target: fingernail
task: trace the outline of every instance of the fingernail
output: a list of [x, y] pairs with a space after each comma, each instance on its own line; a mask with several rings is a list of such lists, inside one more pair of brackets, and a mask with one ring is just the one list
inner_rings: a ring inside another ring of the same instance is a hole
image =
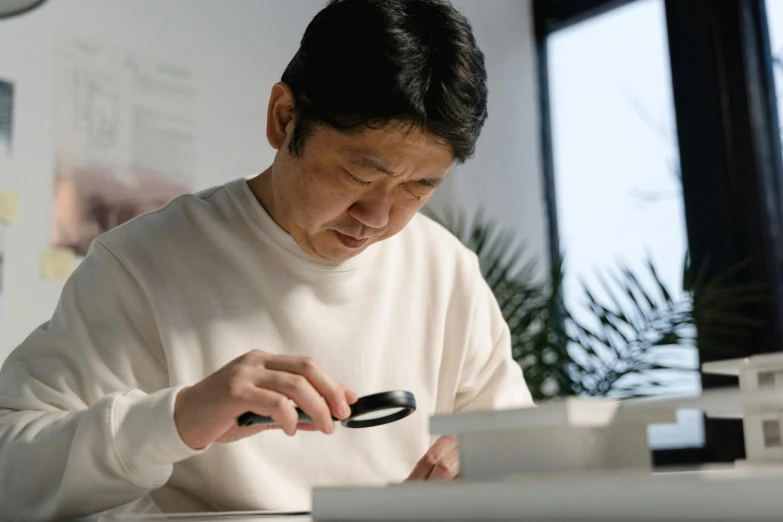
[[351, 409], [347, 402], [343, 402], [340, 407], [340, 416], [343, 418], [349, 417], [351, 413]]

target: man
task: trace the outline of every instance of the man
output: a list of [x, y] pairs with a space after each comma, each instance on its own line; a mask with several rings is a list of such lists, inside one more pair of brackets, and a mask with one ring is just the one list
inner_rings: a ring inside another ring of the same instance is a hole
[[[468, 22], [444, 0], [337, 0], [325, 7], [308, 26], [299, 50], [270, 94], [266, 129], [269, 144], [277, 150], [273, 164], [260, 175], [183, 197], [100, 236], [65, 286], [54, 315], [9, 356], [0, 373], [0, 501], [4, 520], [42, 521], [89, 515], [149, 497], [164, 511], [308, 509], [313, 485], [380, 484], [405, 480], [452, 478], [459, 472], [455, 440], [430, 440], [427, 419], [433, 413], [523, 406], [532, 403], [519, 366], [511, 359], [509, 332], [492, 293], [481, 276], [476, 257], [444, 229], [417, 213], [453, 165], [470, 158], [486, 116], [486, 71]], [[392, 390], [413, 391], [420, 409], [402, 421], [367, 429], [336, 428], [330, 416], [344, 418], [357, 396]], [[272, 416], [278, 429], [239, 426], [236, 419], [246, 411]], [[294, 404], [310, 415], [314, 423], [298, 423]]]

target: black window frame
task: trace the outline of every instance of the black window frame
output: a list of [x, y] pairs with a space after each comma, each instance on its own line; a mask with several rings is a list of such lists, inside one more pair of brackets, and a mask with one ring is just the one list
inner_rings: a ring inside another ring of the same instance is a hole
[[[711, 325], [697, 322], [699, 362], [783, 351], [783, 164], [765, 0], [664, 0], [672, 83], [683, 186], [683, 200], [692, 272], [703, 272], [708, 280], [745, 261], [746, 269], [735, 275], [734, 283], [764, 283], [768, 299], [763, 303], [747, 303], [736, 307], [744, 316], [762, 320], [765, 326], [749, 328], [738, 337], [731, 352], [714, 353], [702, 340], [709, 335]], [[541, 150], [551, 259], [559, 259], [561, 250], [558, 230], [547, 62], [547, 37], [554, 32], [631, 3], [637, 0], [533, 0], [540, 111]], [[653, 451], [653, 461], [656, 466], [699, 464], [707, 462], [731, 462], [745, 457], [741, 421], [705, 419], [705, 446]], [[736, 379], [701, 374], [702, 389], [737, 384]]]

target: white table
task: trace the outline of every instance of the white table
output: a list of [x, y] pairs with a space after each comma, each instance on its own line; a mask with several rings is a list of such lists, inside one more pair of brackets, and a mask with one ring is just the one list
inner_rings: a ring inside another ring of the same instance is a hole
[[101, 522], [314, 522], [309, 515], [268, 512], [217, 512], [215, 513], [173, 514], [125, 515], [105, 515], [98, 519]]

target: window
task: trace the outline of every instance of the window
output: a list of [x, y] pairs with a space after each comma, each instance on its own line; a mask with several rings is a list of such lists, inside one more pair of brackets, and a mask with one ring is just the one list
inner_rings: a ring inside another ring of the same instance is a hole
[[767, 19], [772, 57], [773, 68], [776, 86], [778, 115], [783, 115], [783, 3], [779, 0], [766, 0]]
[[[549, 35], [547, 42], [553, 162], [559, 240], [564, 254], [564, 295], [566, 306], [578, 321], [600, 328], [595, 316], [585, 306], [585, 287], [610, 308], [617, 309], [601, 278], [621, 301], [620, 306], [631, 314], [645, 309], [626, 297], [614, 278], [619, 275], [620, 264], [627, 267], [656, 304], [664, 300], [646, 261], [651, 261], [658, 276], [674, 301], [688, 300], [683, 291], [683, 272], [687, 246], [663, 0], [640, 0]], [[700, 390], [697, 352], [694, 346], [660, 346], [650, 350], [655, 363], [687, 371], [654, 370], [644, 380], [628, 377], [618, 381], [618, 389], [631, 386], [640, 394], [697, 394]], [[703, 445], [702, 418], [700, 412], [682, 412], [677, 425], [656, 426], [649, 428], [650, 444], [654, 449]], [[638, 329], [626, 329], [630, 337], [648, 335], [665, 321], [666, 306], [652, 308], [648, 317], [637, 322]], [[612, 358], [611, 350], [605, 350], [605, 357]], [[649, 386], [654, 379], [660, 386]], [[687, 336], [694, 332], [676, 332]]]
[[764, 441], [764, 447], [769, 448], [777, 448], [781, 447], [781, 440], [780, 425], [778, 420], [766, 420], [762, 422], [762, 429]]
[[774, 389], [775, 385], [775, 374], [770, 371], [765, 371], [763, 372], [759, 372], [757, 379], [758, 381], [758, 388], [762, 390], [770, 389]]
[[[656, 359], [687, 365], [690, 354], [703, 363], [783, 351], [783, 272], [779, 269], [783, 242], [783, 159], [778, 111], [783, 108], [783, 2], [776, 0], [692, 0], [533, 0], [535, 17], [541, 101], [544, 178], [553, 258], [564, 248], [568, 266], [564, 294], [571, 307], [581, 288], [573, 279], [581, 270], [588, 285], [596, 287], [595, 273], [610, 271], [618, 254], [634, 272], [639, 270], [640, 249], [655, 262], [663, 286], [679, 289], [673, 259], [686, 236], [681, 223], [687, 222], [687, 252], [697, 311], [686, 335], [698, 335], [694, 354], [686, 349], [654, 352]], [[731, 462], [745, 458], [743, 426], [738, 419], [707, 418], [695, 423], [680, 422], [676, 431], [651, 433], [654, 466]], [[736, 377], [694, 373], [692, 382], [667, 376], [660, 389], [666, 393], [737, 385]], [[663, 141], [642, 147], [639, 119]], [[650, 221], [644, 221], [642, 208], [628, 203], [641, 195]], [[600, 247], [592, 253], [578, 244], [585, 238]], [[593, 305], [608, 296], [597, 287]], [[614, 343], [605, 334], [596, 345]], [[670, 198], [667, 192], [681, 190], [681, 198]], [[615, 339], [629, 333], [615, 327]], [[675, 134], [679, 150], [666, 138]], [[677, 336], [668, 336], [662, 344], [678, 341]], [[679, 184], [665, 173], [679, 173]], [[637, 392], [646, 380], [636, 379]], [[663, 162], [675, 168], [662, 170]]]

